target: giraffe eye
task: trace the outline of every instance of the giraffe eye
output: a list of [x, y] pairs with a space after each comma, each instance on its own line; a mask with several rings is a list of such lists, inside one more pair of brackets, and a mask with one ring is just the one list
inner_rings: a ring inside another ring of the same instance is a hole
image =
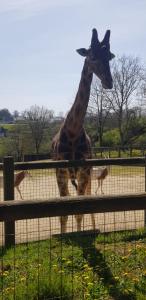
[[95, 60], [96, 62], [98, 58], [96, 57], [98, 56], [92, 53], [91, 58], [91, 60], [95, 62]]

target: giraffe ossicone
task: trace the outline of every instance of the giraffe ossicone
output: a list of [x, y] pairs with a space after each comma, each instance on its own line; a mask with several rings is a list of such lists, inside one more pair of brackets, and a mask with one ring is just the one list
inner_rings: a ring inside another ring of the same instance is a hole
[[[106, 89], [112, 89], [113, 84], [109, 61], [114, 58], [114, 54], [110, 50], [110, 30], [107, 30], [101, 43], [98, 39], [97, 29], [96, 31], [95, 27], [92, 31], [91, 44], [89, 48], [81, 48], [76, 51], [85, 58], [80, 81], [76, 96], [74, 102], [65, 119], [59, 131], [52, 140], [52, 148], [53, 158], [56, 160], [75, 160], [88, 159], [92, 158], [91, 147], [91, 141], [84, 128], [84, 120], [88, 105], [93, 74], [101, 80], [102, 87]], [[75, 187], [78, 195], [91, 194], [91, 167], [82, 167], [73, 169], [75, 168], [64, 169], [62, 168], [56, 169], [56, 174], [60, 197], [69, 195], [68, 182], [69, 178]], [[66, 232], [67, 221], [67, 217], [60, 217], [61, 229], [61, 233]], [[81, 230], [82, 215], [76, 216], [77, 226], [77, 231]], [[94, 214], [91, 215], [93, 229], [95, 227], [95, 221]]]

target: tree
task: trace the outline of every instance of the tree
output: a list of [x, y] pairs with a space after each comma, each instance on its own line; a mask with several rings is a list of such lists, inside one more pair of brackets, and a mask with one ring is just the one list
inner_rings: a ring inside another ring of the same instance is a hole
[[7, 155], [12, 155], [16, 161], [22, 161], [25, 153], [32, 152], [33, 148], [33, 145], [30, 138], [30, 131], [28, 130], [28, 126], [24, 124], [15, 124], [11, 127], [12, 128], [7, 130], [7, 137], [3, 139], [3, 147], [2, 145], [3, 151], [2, 156]]
[[[111, 105], [112, 109], [116, 113], [117, 117], [121, 144], [123, 146], [125, 143], [125, 134], [129, 127], [131, 120], [133, 120], [133, 113], [131, 113], [131, 107], [136, 97], [136, 93], [139, 87], [142, 83], [144, 79], [144, 70], [140, 63], [139, 58], [135, 58], [128, 56], [123, 55], [123, 56], [114, 61], [112, 68], [113, 84], [113, 89], [110, 91], [105, 91], [105, 96]], [[127, 136], [126, 141], [127, 143]]]
[[100, 148], [103, 144], [103, 135], [104, 129], [108, 115], [109, 115], [111, 107], [111, 104], [105, 96], [104, 93], [104, 89], [103, 89], [101, 84], [100, 84], [99, 80], [95, 79], [92, 84], [91, 90], [91, 94], [90, 98], [89, 107], [88, 111], [96, 121], [97, 135], [99, 142]]
[[146, 132], [146, 120], [145, 118], [141, 116], [141, 109], [136, 107], [132, 107], [134, 108], [129, 109], [129, 122], [127, 122], [127, 127], [125, 131], [124, 140], [124, 144], [127, 145], [131, 145], [135, 143], [140, 136], [145, 134]]
[[39, 154], [40, 148], [45, 136], [45, 130], [48, 126], [53, 117], [53, 111], [49, 110], [44, 107], [40, 107], [36, 105], [34, 106], [33, 106], [28, 110], [25, 111], [23, 115], [26, 123], [27, 123], [30, 129], [32, 140], [35, 146], [35, 150], [36, 154]]
[[13, 113], [13, 117], [15, 121], [17, 121], [19, 117], [19, 113], [16, 109]]
[[1, 110], [0, 111], [0, 122], [7, 123], [9, 123], [13, 121], [13, 117], [9, 111], [9, 110], [5, 108]]
[[140, 106], [141, 110], [141, 115], [146, 115], [146, 75], [144, 81], [142, 84], [139, 89], [138, 94], [137, 92], [137, 97], [138, 105]]

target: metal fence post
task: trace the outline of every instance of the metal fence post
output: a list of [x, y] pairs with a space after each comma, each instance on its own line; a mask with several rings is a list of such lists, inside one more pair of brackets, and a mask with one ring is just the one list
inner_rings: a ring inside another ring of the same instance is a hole
[[[4, 156], [3, 165], [3, 170], [4, 188], [4, 201], [13, 200], [14, 200], [14, 162], [13, 157], [9, 156], [5, 157]], [[4, 228], [5, 232], [4, 233], [5, 241], [5, 245], [6, 247], [10, 247], [13, 245], [15, 245], [15, 221], [6, 221], [4, 224]]]

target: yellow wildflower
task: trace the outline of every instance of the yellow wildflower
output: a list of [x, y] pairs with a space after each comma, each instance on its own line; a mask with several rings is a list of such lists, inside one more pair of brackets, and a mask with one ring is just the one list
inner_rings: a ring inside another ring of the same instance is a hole
[[84, 279], [89, 279], [89, 276], [84, 276]]
[[143, 275], [146, 275], [146, 270], [144, 270], [143, 273]]
[[6, 276], [10, 273], [8, 271], [4, 271], [3, 274], [3, 276]]
[[59, 270], [58, 273], [63, 274], [64, 272], [64, 270]]
[[122, 258], [121, 256], [122, 260], [126, 260], [128, 256], [122, 256]]
[[9, 287], [5, 289], [5, 291], [9, 291], [11, 289]]
[[133, 277], [133, 281], [138, 282], [139, 282], [139, 280], [136, 276], [134, 279]]
[[21, 279], [21, 283], [22, 282], [26, 280], [26, 278], [25, 277], [21, 277], [20, 281]]
[[92, 282], [88, 282], [88, 286], [93, 286], [93, 283]]
[[66, 258], [62, 257], [62, 261], [66, 261]]
[[86, 264], [82, 267], [87, 268], [89, 267], [88, 264]]
[[73, 263], [71, 262], [73, 261], [69, 260], [65, 262], [67, 263], [65, 264], [69, 264], [68, 265]]
[[127, 276], [129, 274], [126, 272], [122, 274], [124, 275], [122, 276]]

